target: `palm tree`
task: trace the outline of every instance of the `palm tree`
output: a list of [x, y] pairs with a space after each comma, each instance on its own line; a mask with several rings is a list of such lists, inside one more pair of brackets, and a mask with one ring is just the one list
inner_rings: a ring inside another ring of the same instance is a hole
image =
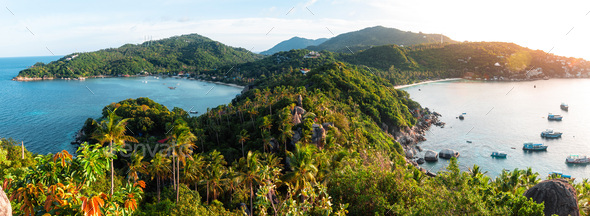
[[199, 193], [198, 192], [198, 184], [200, 180], [203, 175], [203, 168], [205, 164], [204, 158], [200, 154], [196, 154], [191, 157], [193, 158], [189, 160], [188, 159], [184, 168], [184, 181], [188, 184], [193, 183], [195, 187], [195, 192]]
[[242, 146], [242, 154], [243, 156], [241, 157], [244, 157], [244, 142], [248, 140], [249, 138], [248, 132], [244, 129], [242, 129], [242, 130], [238, 136], [238, 139]]
[[217, 150], [213, 150], [215, 151], [210, 152], [207, 158], [207, 162], [205, 172], [206, 176], [207, 188], [207, 202], [209, 205], [209, 191], [213, 190], [213, 198], [216, 199], [217, 197], [217, 189], [221, 187], [220, 183], [222, 182], [223, 176], [226, 170], [225, 169], [226, 162], [223, 156]]
[[285, 181], [289, 183], [293, 186], [295, 190], [299, 190], [303, 188], [306, 183], [315, 183], [316, 181], [315, 177], [318, 172], [318, 169], [314, 160], [314, 155], [316, 151], [315, 145], [303, 144], [304, 145], [297, 144], [296, 152], [287, 152], [288, 157], [290, 161], [291, 172], [286, 173], [283, 177]]
[[144, 157], [142, 154], [138, 154], [137, 152], [133, 152], [131, 156], [131, 163], [128, 163], [128, 181], [129, 183], [129, 179], [133, 179], [133, 183], [136, 183], [139, 178], [139, 173], [147, 173], [147, 168], [148, 162], [142, 161]]
[[[130, 118], [122, 119], [114, 113], [118, 109], [114, 109], [107, 117], [107, 118], [101, 121], [92, 137], [97, 140], [102, 144], [109, 142], [109, 156], [111, 157], [110, 161], [111, 173], [111, 197], [114, 192], [114, 182], [113, 143], [117, 144], [119, 147], [125, 144], [125, 141], [133, 142], [137, 142], [137, 140], [131, 136], [125, 135], [126, 129], [126, 124], [129, 119]], [[93, 124], [97, 122], [94, 120]]]
[[260, 162], [258, 158], [258, 154], [253, 152], [249, 151], [247, 157], [243, 157], [239, 159], [238, 166], [239, 166], [238, 175], [244, 184], [249, 185], [250, 191], [250, 209], [253, 213], [253, 198], [254, 194], [253, 189], [254, 184], [260, 183], [260, 177], [259, 173], [260, 169]]
[[272, 119], [270, 115], [268, 115], [263, 117], [262, 124], [260, 127], [262, 131], [263, 138], [265, 142], [264, 145], [264, 149], [266, 153], [266, 148], [268, 144], [266, 144], [270, 142], [270, 130], [272, 127]]
[[196, 138], [184, 121], [178, 119], [175, 123], [174, 132], [169, 140], [171, 143], [168, 149], [168, 151], [172, 152], [173, 160], [177, 160], [173, 164], [175, 171], [176, 189], [176, 203], [179, 199], [179, 188], [178, 186], [180, 182], [180, 163], [181, 161], [185, 166], [186, 162], [186, 158], [192, 158], [191, 153], [194, 146], [194, 141], [196, 141]]
[[162, 178], [169, 175], [170, 173], [170, 169], [168, 168], [170, 164], [171, 161], [167, 158], [161, 153], [157, 153], [151, 161], [151, 162], [148, 168], [149, 170], [152, 175], [152, 180], [155, 175], [157, 179], [157, 185], [158, 203], [160, 200], [160, 191], [161, 191], [160, 187]]

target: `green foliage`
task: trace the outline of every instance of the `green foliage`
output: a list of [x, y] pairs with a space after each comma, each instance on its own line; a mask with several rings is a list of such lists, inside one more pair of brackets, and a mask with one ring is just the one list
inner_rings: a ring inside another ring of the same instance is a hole
[[197, 34], [190, 34], [134, 45], [129, 44], [116, 48], [107, 49], [86, 53], [76, 53], [65, 56], [58, 60], [45, 65], [37, 63], [32, 67], [19, 72], [19, 77], [40, 77], [69, 78], [107, 76], [142, 75], [146, 73], [155, 74], [175, 74], [179, 72], [188, 72], [197, 73], [214, 70], [225, 65], [248, 62], [261, 57], [242, 48], [233, 48]]
[[445, 42], [454, 42], [448, 37], [437, 34], [425, 34], [421, 32], [417, 33], [406, 31], [406, 32], [393, 28], [388, 28], [381, 26], [376, 26], [363, 29], [358, 31], [341, 34], [315, 47], [313, 46], [307, 48], [314, 50], [326, 50], [336, 52], [355, 52], [375, 46], [394, 44], [408, 46], [417, 44], [432, 43], [440, 42], [442, 36]]

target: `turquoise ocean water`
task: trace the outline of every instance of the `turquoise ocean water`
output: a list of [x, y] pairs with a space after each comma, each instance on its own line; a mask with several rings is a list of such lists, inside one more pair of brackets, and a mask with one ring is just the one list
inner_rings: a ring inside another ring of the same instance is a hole
[[[102, 108], [112, 102], [117, 102], [129, 98], [148, 97], [170, 108], [179, 107], [187, 110], [192, 109], [204, 114], [207, 108], [229, 103], [242, 89], [239, 88], [197, 81], [169, 78], [140, 77], [134, 78], [108, 78], [88, 79], [84, 81], [70, 80], [35, 81], [31, 82], [19, 82], [10, 80], [20, 71], [38, 62], [50, 62], [61, 57], [45, 57], [0, 58], [0, 137], [13, 138], [18, 141], [24, 141], [28, 150], [38, 153], [54, 153], [65, 149], [71, 152], [75, 149], [70, 143], [76, 131], [80, 129], [87, 118], [96, 118], [100, 116]], [[167, 87], [177, 87], [173, 91]]]
[[[414, 100], [427, 107], [442, 114], [441, 120], [447, 123], [444, 128], [433, 127], [426, 134], [427, 141], [418, 144], [425, 150], [439, 151], [445, 148], [457, 149], [461, 154], [458, 160], [463, 171], [477, 164], [491, 176], [496, 176], [504, 169], [525, 168], [530, 167], [544, 178], [552, 171], [562, 172], [578, 179], [590, 178], [590, 166], [579, 165], [573, 166], [565, 164], [566, 157], [571, 154], [583, 154], [590, 155], [590, 79], [552, 79], [523, 82], [487, 82], [466, 80], [432, 83], [404, 88]], [[549, 145], [547, 152], [523, 152], [522, 144], [528, 141]], [[565, 133], [560, 139], [547, 140], [540, 137], [540, 133], [548, 128]], [[426, 163], [421, 166], [434, 171], [443, 169], [449, 164], [445, 159], [434, 163]], [[494, 151], [503, 151], [509, 154], [506, 159], [494, 159], [489, 156]], [[546, 116], [550, 113], [563, 115], [563, 121], [548, 121]], [[570, 107], [569, 111], [559, 110], [562, 102], [568, 103]], [[464, 121], [455, 117], [466, 112]]]

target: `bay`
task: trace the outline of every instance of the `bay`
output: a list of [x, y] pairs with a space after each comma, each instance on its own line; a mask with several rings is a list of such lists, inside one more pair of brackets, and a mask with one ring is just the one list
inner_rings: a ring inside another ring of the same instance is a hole
[[[99, 118], [103, 107], [109, 104], [130, 98], [147, 97], [166, 106], [170, 111], [174, 107], [205, 113], [208, 108], [229, 103], [243, 89], [235, 87], [185, 79], [145, 77], [119, 78], [104, 78], [88, 79], [84, 81], [72, 80], [58, 80], [23, 82], [10, 81], [19, 71], [39, 62], [47, 63], [60, 58], [61, 56], [42, 57], [0, 58], [0, 137], [12, 138], [18, 141], [24, 141], [26, 148], [30, 151], [43, 154], [57, 152], [64, 149], [71, 152], [75, 152], [75, 147], [70, 144], [76, 131], [80, 129], [87, 118]], [[173, 91], [169, 87], [177, 87]]]
[[[475, 164], [479, 166], [491, 176], [497, 176], [505, 169], [512, 170], [516, 168], [523, 169], [530, 167], [544, 178], [551, 172], [555, 171], [570, 175], [576, 179], [590, 178], [590, 166], [578, 165], [569, 165], [565, 163], [566, 157], [571, 154], [590, 155], [590, 79], [552, 79], [521, 82], [492, 82], [463, 80], [431, 83], [403, 88], [412, 98], [423, 106], [442, 114], [440, 120], [446, 123], [445, 128], [433, 127], [425, 134], [426, 141], [419, 144], [424, 151], [418, 155], [422, 158], [425, 150], [439, 151], [446, 148], [454, 149], [460, 152], [458, 160], [461, 169], [466, 171]], [[523, 143], [527, 141], [549, 145], [547, 152], [526, 152], [522, 150]], [[548, 128], [564, 133], [562, 138], [549, 140], [541, 138], [540, 133]], [[443, 170], [448, 164], [448, 160], [441, 159], [434, 163], [426, 163], [421, 166], [433, 171]], [[503, 151], [509, 154], [506, 159], [494, 159], [489, 155], [494, 151]], [[546, 116], [550, 113], [563, 115], [563, 121], [548, 121]], [[569, 111], [562, 111], [559, 106], [563, 102], [568, 103], [570, 107]], [[466, 113], [464, 121], [457, 118], [462, 113]]]

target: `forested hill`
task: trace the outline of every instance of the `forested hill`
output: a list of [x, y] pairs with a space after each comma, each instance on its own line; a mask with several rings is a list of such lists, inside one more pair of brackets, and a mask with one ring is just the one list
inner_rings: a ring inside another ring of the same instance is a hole
[[71, 54], [48, 64], [38, 63], [31, 67], [20, 72], [17, 78], [70, 78], [100, 76], [138, 75], [145, 72], [153, 74], [158, 73], [189, 71], [209, 71], [225, 65], [250, 62], [261, 58], [261, 55], [255, 54], [245, 49], [231, 47], [197, 34], [190, 34], [154, 41], [150, 41], [135, 45], [127, 44], [117, 48], [110, 48], [92, 52]]
[[288, 40], [284, 41], [283, 41], [274, 46], [270, 49], [262, 52], [259, 54], [267, 55], [271, 55], [278, 52], [283, 51], [289, 51], [295, 49], [301, 49], [305, 48], [309, 46], [313, 46], [318, 45], [328, 40], [327, 38], [321, 38], [313, 40], [314, 39], [309, 39], [298, 37], [294, 37]]
[[325, 42], [317, 46], [311, 46], [306, 49], [318, 51], [325, 50], [335, 52], [346, 52], [363, 50], [375, 46], [394, 44], [402, 46], [406, 46], [429, 43], [440, 43], [442, 37], [443, 42], [452, 43], [456, 42], [445, 36], [438, 34], [425, 34], [421, 32], [417, 33], [407, 31], [403, 31], [393, 28], [388, 28], [381, 26], [375, 26], [352, 32], [341, 34], [328, 40]]

